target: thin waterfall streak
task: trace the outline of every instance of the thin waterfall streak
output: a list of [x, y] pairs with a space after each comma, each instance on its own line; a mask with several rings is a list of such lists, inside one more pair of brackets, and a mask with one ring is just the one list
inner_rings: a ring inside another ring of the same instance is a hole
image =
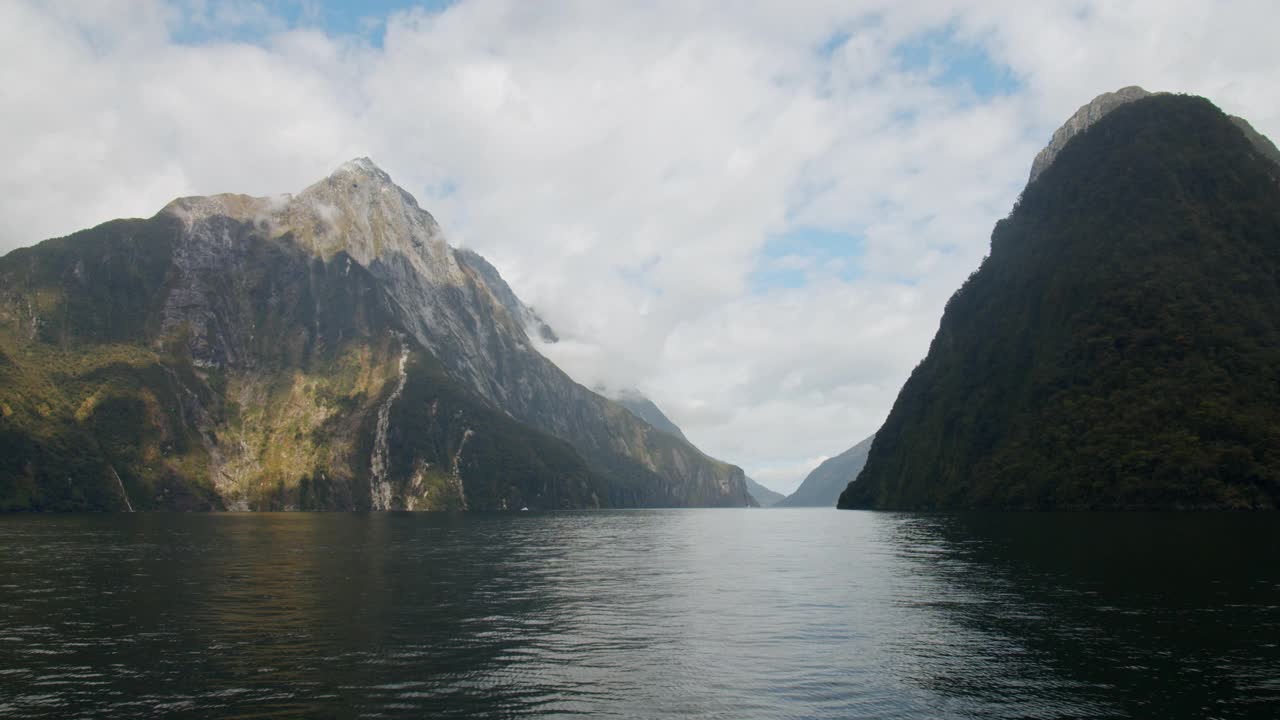
[[391, 407], [403, 391], [407, 380], [406, 366], [409, 355], [409, 347], [401, 333], [395, 333], [401, 345], [401, 352], [399, 364], [399, 375], [396, 387], [379, 410], [376, 426], [374, 448], [371, 459], [371, 475], [370, 484], [372, 510], [390, 510], [392, 495], [391, 487], [387, 478], [388, 464], [388, 434]]
[[467, 427], [464, 432], [458, 448], [452, 460], [452, 468], [451, 479], [463, 510], [469, 509], [466, 497], [465, 490], [461, 477], [460, 463], [463, 451], [467, 442], [475, 433]]
[[127, 511], [131, 513], [135, 512], [135, 510], [131, 503], [125, 487], [122, 480], [113, 466], [109, 466], [110, 470], [117, 481], [121, 493], [126, 505]]

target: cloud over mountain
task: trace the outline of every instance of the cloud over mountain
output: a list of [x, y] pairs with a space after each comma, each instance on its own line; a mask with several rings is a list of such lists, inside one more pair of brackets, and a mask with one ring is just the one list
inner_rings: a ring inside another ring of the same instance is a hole
[[876, 430], [911, 368], [922, 358], [947, 298], [986, 253], [991, 225], [1008, 211], [1053, 128], [1096, 93], [1130, 84], [1203, 94], [1271, 136], [1280, 135], [1280, 92], [1269, 77], [1280, 56], [1270, 36], [1278, 11], [1265, 2], [1201, 3], [776, 3], [734, 8], [679, 2], [621, 4], [478, 1], [338, 21], [320, 5], [127, 1], [112, 4], [10, 0], [0, 4], [0, 150], [9, 161], [0, 176], [0, 251], [123, 215], [149, 216], [174, 197], [231, 190], [267, 195], [300, 187], [350, 156], [372, 155], [435, 215], [452, 241], [483, 252], [564, 339], [545, 351], [583, 383], [637, 387], [661, 406], [700, 447], [780, 489], [794, 488], [806, 468]]

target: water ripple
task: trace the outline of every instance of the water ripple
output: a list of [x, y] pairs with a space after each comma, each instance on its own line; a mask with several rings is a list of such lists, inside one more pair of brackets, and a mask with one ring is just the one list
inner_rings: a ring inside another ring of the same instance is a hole
[[442, 515], [148, 515], [0, 518], [0, 717], [155, 717], [181, 715], [232, 717], [465, 717], [950, 718], [1273, 717], [1280, 698], [1280, 528], [1266, 516], [1146, 515], [939, 516], [801, 510]]

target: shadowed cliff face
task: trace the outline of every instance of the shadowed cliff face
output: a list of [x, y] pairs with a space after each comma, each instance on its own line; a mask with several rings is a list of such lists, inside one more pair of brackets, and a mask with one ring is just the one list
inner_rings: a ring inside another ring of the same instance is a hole
[[178, 199], [151, 220], [119, 221], [0, 258], [0, 398], [5, 409], [0, 425], [0, 502], [11, 508], [444, 508], [594, 507], [604, 505], [746, 505], [740, 470], [706, 457], [686, 443], [665, 436], [572, 381], [533, 349], [525, 327], [555, 337], [480, 257], [449, 248], [433, 218], [368, 160], [356, 160], [296, 196], [261, 198], [233, 195]]
[[1280, 189], [1272, 151], [1203, 98], [1159, 94], [1124, 103], [1069, 140], [993, 233], [990, 257], [950, 300], [928, 355], [910, 376], [871, 448], [865, 470], [841, 495], [840, 506], [897, 509], [1013, 508], [1033, 509], [1274, 508], [1280, 504], [1280, 283]]

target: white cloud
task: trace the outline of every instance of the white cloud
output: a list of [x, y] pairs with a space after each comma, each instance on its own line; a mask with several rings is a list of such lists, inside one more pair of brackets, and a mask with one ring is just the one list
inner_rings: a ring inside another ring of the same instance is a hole
[[[646, 390], [698, 445], [783, 490], [793, 487], [818, 458], [839, 453], [878, 428], [902, 382], [926, 350], [945, 300], [986, 253], [991, 225], [1008, 210], [1024, 182], [1033, 156], [1059, 122], [1095, 94], [1129, 84], [1200, 93], [1273, 135], [1280, 130], [1280, 90], [1271, 80], [1280, 52], [1269, 36], [1280, 14], [1272, 3], [1130, 2], [843, 2], [738, 4], [464, 1], [442, 13], [404, 12], [387, 17], [381, 46], [370, 45], [361, 26], [348, 37], [290, 25], [267, 2], [32, 2], [0, 1], [0, 149], [10, 160], [0, 178], [0, 251], [120, 216], [150, 215], [176, 195], [233, 191], [265, 195], [299, 190], [351, 156], [371, 155], [440, 219], [452, 240], [483, 252], [567, 340], [548, 352], [580, 380]], [[802, 226], [859, 237], [862, 255], [761, 257], [766, 241]], [[982, 96], [962, 81], [984, 55], [1017, 82], [1008, 95]], [[765, 265], [807, 275], [804, 288], [762, 287], [753, 273]], [[903, 57], [902, 44], [924, 38], [943, 47], [923, 64]]]

